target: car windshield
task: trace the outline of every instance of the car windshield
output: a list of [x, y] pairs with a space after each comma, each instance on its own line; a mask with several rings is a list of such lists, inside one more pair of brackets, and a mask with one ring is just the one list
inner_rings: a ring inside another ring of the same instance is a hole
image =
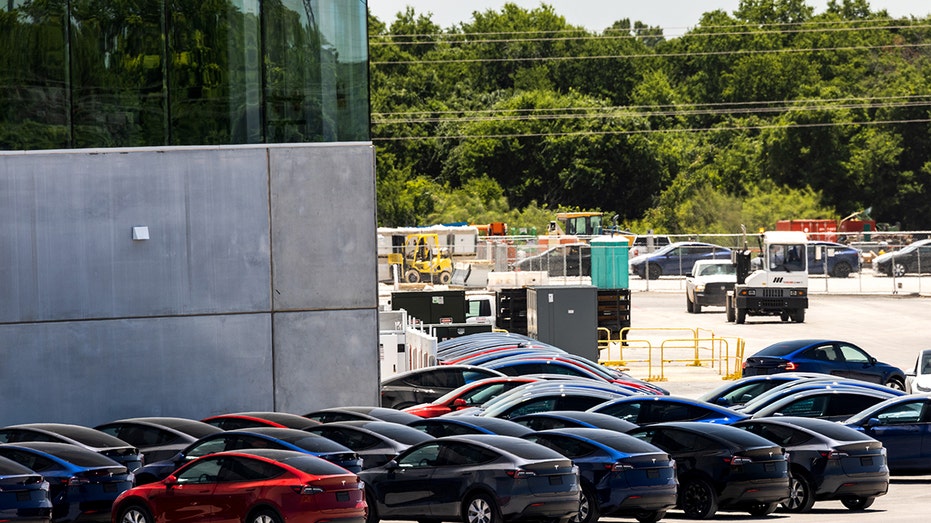
[[702, 267], [699, 273], [699, 276], [726, 275], [736, 275], [736, 267], [732, 264], [707, 264]]

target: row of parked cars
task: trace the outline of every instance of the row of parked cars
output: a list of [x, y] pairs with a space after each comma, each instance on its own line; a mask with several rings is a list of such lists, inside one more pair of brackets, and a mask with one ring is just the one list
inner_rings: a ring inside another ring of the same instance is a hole
[[[629, 263], [631, 273], [641, 278], [654, 280], [664, 276], [687, 276], [692, 274], [695, 263], [704, 260], [731, 260], [731, 248], [709, 243], [687, 241], [669, 242], [667, 237], [657, 237], [656, 249], [648, 253], [642, 245], [631, 247]], [[513, 269], [523, 271], [545, 271], [551, 276], [591, 276], [591, 248], [586, 242], [556, 246], [543, 253], [517, 261], [513, 265]], [[839, 243], [813, 240], [808, 242], [808, 274], [844, 278], [861, 270], [861, 252], [856, 248]], [[931, 273], [931, 240], [919, 240], [908, 245], [899, 250], [882, 254], [872, 259], [871, 264], [874, 274], [899, 277], [909, 274], [922, 274]]]
[[[603, 515], [631, 516], [641, 521], [657, 521], [676, 506], [689, 518], [706, 518], [726, 509], [765, 515], [779, 508], [802, 513], [819, 500], [838, 499], [851, 510], [863, 510], [888, 489], [890, 472], [928, 471], [931, 463], [918, 442], [928, 434], [929, 397], [857, 379], [805, 371], [803, 355], [830, 343], [801, 343], [792, 356], [699, 399], [675, 398], [659, 387], [514, 334], [483, 333], [445, 341], [438, 353], [441, 363], [385, 384], [386, 398], [393, 398], [410, 376], [445, 376], [442, 381], [422, 379], [416, 387], [423, 396], [408, 405], [333, 407], [299, 415], [279, 412], [230, 413], [197, 420], [165, 417], [129, 418], [90, 427], [51, 423], [22, 424], [0, 428], [0, 508], [10, 520], [72, 522], [150, 523], [217, 517], [249, 523], [315, 522], [335, 519], [371, 523], [384, 519], [489, 523], [523, 519], [591, 523]], [[490, 370], [491, 362], [519, 356], [508, 351], [523, 351], [526, 374], [510, 363]], [[462, 362], [495, 354], [500, 356], [475, 365]]]

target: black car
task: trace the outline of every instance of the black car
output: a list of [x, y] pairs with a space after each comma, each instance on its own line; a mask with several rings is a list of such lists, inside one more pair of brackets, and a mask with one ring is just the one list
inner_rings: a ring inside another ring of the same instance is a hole
[[363, 459], [362, 468], [366, 469], [383, 465], [411, 446], [434, 438], [426, 433], [410, 427], [392, 422], [376, 421], [347, 421], [327, 423], [306, 429], [306, 431], [332, 440], [356, 452]]
[[435, 437], [470, 434], [494, 434], [521, 437], [534, 431], [526, 426], [508, 420], [490, 417], [478, 416], [442, 416], [432, 418], [422, 419], [409, 423], [408, 426], [422, 431]]
[[77, 445], [103, 455], [126, 467], [130, 472], [142, 466], [142, 455], [138, 449], [125, 441], [91, 428], [78, 425], [54, 423], [33, 423], [8, 426], [0, 429], [0, 443], [15, 443], [33, 441], [56, 442]]
[[931, 239], [925, 239], [914, 242], [899, 250], [879, 255], [871, 261], [874, 274], [901, 277], [910, 273], [922, 274], [931, 272]]
[[789, 498], [788, 462], [782, 447], [757, 435], [730, 426], [698, 422], [668, 422], [632, 429], [629, 434], [654, 445], [667, 452], [676, 462], [679, 485], [677, 507], [685, 512], [686, 517], [697, 519], [709, 519], [719, 510], [745, 510], [756, 516], [772, 513], [778, 506]]
[[889, 470], [886, 459], [886, 453], [882, 443], [860, 432], [837, 423], [820, 419], [788, 417], [765, 418], [740, 421], [732, 425], [763, 437], [785, 448], [789, 456], [790, 478], [790, 497], [782, 506], [790, 512], [808, 512], [816, 500], [839, 500], [850, 510], [861, 510], [871, 506], [876, 497], [887, 493], [889, 484]]
[[579, 515], [574, 521], [578, 523], [594, 523], [603, 515], [616, 517], [632, 516], [642, 523], [658, 521], [676, 504], [677, 486], [675, 463], [668, 454], [655, 446], [629, 435], [605, 429], [587, 428], [565, 428], [540, 431], [524, 436], [528, 440], [551, 448], [571, 459], [578, 468], [581, 479], [581, 498]]
[[96, 426], [95, 429], [120, 439], [140, 449], [143, 454], [144, 461], [148, 463], [168, 459], [188, 445], [205, 436], [222, 431], [219, 427], [213, 426], [196, 420], [172, 417], [139, 417], [119, 420]]
[[187, 463], [203, 456], [219, 452], [248, 449], [273, 449], [295, 451], [313, 455], [331, 462], [353, 472], [358, 472], [362, 467], [362, 459], [358, 454], [343, 445], [322, 436], [295, 429], [275, 427], [256, 427], [221, 432], [209, 435], [189, 445], [168, 459], [156, 462], [151, 462], [136, 471], [135, 483], [139, 485], [162, 480], [176, 470]]
[[224, 430], [233, 430], [249, 428], [266, 427], [301, 429], [320, 424], [320, 422], [306, 418], [300, 415], [283, 412], [265, 411], [255, 411], [251, 412], [245, 412], [229, 413], [211, 416], [200, 421], [218, 427]]
[[579, 512], [580, 487], [578, 469], [570, 459], [544, 446], [515, 437], [496, 435], [462, 435], [436, 439], [413, 446], [382, 466], [363, 470], [359, 475], [365, 484], [368, 513], [367, 523], [375, 523], [381, 519], [428, 521], [460, 521], [472, 523], [530, 520], [566, 523]]
[[413, 405], [430, 402], [463, 385], [480, 379], [497, 376], [505, 376], [500, 372], [482, 367], [466, 365], [438, 365], [405, 372], [381, 381], [381, 406], [400, 410]]
[[400, 411], [400, 410], [382, 407], [364, 406], [351, 406], [347, 407], [334, 407], [321, 409], [305, 414], [304, 417], [322, 423], [339, 422], [337, 421], [378, 420], [406, 424], [421, 418], [418, 416]]

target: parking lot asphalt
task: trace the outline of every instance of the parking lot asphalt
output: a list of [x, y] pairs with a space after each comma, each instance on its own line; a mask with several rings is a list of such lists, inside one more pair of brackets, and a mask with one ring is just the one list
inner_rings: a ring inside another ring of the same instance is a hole
[[[645, 340], [657, 350], [664, 340], [697, 336], [701, 346], [712, 346], [711, 338], [723, 339], [729, 348], [736, 348], [739, 339], [743, 341], [745, 357], [775, 342], [790, 339], [840, 339], [856, 344], [878, 359], [906, 370], [913, 367], [919, 351], [931, 347], [931, 343], [924, 328], [931, 319], [931, 297], [911, 294], [812, 294], [804, 323], [783, 322], [777, 317], [749, 317], [744, 325], [726, 322], [724, 307], [705, 307], [699, 315], [686, 312], [684, 286], [682, 290], [670, 289], [631, 293], [631, 327], [628, 340]], [[723, 376], [720, 366], [712, 367], [706, 363], [699, 367], [681, 361], [666, 364], [662, 373], [666, 379], [657, 383], [673, 393], [693, 397], [721, 384]], [[634, 343], [622, 350], [628, 372], [636, 378], [648, 379], [659, 374], [655, 364], [651, 370], [645, 362], [648, 349], [644, 343]], [[685, 348], [664, 350], [664, 358], [686, 360], [695, 352]], [[603, 353], [601, 358], [617, 360], [617, 353]], [[688, 345], [683, 343], [667, 343], [667, 345]]]

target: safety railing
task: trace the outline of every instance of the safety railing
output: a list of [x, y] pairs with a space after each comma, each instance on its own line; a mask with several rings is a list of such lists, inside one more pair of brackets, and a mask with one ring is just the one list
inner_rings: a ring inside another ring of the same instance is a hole
[[[626, 368], [632, 364], [645, 364], [647, 368], [647, 381], [666, 381], [666, 367], [671, 364], [679, 366], [708, 367], [715, 369], [725, 379], [735, 379], [740, 376], [741, 366], [744, 357], [745, 341], [741, 338], [728, 338], [715, 336], [712, 331], [707, 335], [700, 334], [703, 329], [679, 328], [633, 328], [629, 327], [621, 330], [615, 339], [607, 329], [599, 329], [599, 363], [609, 367]], [[631, 337], [631, 331], [670, 333], [686, 333], [686, 336], [656, 339]]]

